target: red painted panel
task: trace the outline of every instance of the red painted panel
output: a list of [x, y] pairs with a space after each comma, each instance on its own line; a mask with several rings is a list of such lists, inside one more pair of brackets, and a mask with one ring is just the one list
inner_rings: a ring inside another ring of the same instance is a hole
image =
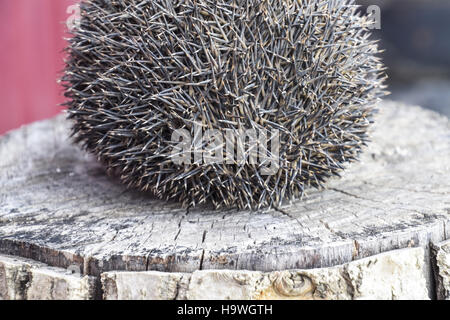
[[63, 109], [58, 105], [64, 101], [63, 91], [57, 80], [62, 74], [63, 66], [63, 49], [66, 44], [64, 38], [68, 36], [66, 32], [67, 28], [65, 22], [68, 17], [67, 8], [77, 0], [0, 0], [0, 134], [26, 123], [51, 117]]

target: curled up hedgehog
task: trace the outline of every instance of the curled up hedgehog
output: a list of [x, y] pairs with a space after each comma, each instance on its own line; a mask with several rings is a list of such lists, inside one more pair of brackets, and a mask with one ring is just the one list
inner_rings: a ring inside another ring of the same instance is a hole
[[69, 41], [67, 66], [64, 77], [69, 117], [73, 122], [74, 138], [102, 162], [128, 186], [152, 193], [162, 199], [174, 199], [189, 207], [208, 202], [218, 207], [254, 208], [277, 206], [284, 200], [300, 198], [308, 187], [321, 187], [328, 178], [339, 173], [346, 163], [355, 160], [365, 144], [375, 105], [384, 94], [384, 67], [377, 55], [379, 50], [376, 42], [370, 39], [370, 18], [359, 13], [353, 0], [83, 0], [81, 4], [81, 22]]

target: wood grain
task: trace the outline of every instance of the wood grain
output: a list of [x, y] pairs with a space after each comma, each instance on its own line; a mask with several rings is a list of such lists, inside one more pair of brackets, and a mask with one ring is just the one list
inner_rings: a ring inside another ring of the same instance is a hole
[[429, 111], [392, 102], [383, 102], [373, 128], [372, 140], [358, 163], [351, 164], [341, 179], [330, 181], [327, 190], [310, 190], [307, 198], [285, 205], [277, 210], [247, 211], [216, 211], [206, 207], [187, 210], [176, 204], [156, 200], [150, 195], [128, 190], [115, 179], [106, 175], [101, 165], [70, 142], [68, 135], [69, 124], [62, 115], [50, 120], [32, 124], [0, 138], [0, 253], [34, 259], [55, 267], [79, 266], [83, 273], [96, 276], [110, 270], [185, 272], [208, 269], [225, 269], [265, 271], [330, 267], [395, 249], [420, 246], [428, 248], [430, 241], [437, 242], [450, 238], [450, 127], [448, 119]]

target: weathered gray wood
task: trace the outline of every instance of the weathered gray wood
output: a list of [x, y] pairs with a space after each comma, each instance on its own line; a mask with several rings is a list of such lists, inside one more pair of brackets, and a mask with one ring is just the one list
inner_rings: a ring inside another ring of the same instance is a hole
[[[212, 299], [227, 300], [231, 299], [272, 300], [325, 300], [374, 299], [380, 300], [419, 299], [428, 299], [431, 288], [426, 284], [425, 269], [424, 248], [410, 248], [396, 250], [351, 262], [347, 264], [328, 268], [277, 271], [265, 273], [257, 271], [235, 270], [206, 270], [189, 273], [172, 273], [151, 271], [135, 272], [114, 271], [102, 273], [100, 277], [85, 276], [60, 268], [52, 267], [29, 259], [0, 255], [0, 300], [28, 300], [85, 299], [102, 298], [106, 300], [207, 300]], [[100, 295], [100, 280], [102, 291]]]
[[450, 300], [450, 241], [447, 241], [436, 244], [432, 244], [431, 248], [432, 250], [432, 263], [436, 288], [436, 298], [439, 300]]
[[197, 271], [191, 274], [165, 273], [151, 271], [147, 272], [109, 272], [102, 274], [102, 282], [104, 299], [111, 300], [165, 300], [169, 299], [190, 300], [340, 300], [360, 299], [393, 300], [411, 299], [416, 300], [429, 300], [429, 292], [426, 282], [424, 272], [425, 261], [423, 248], [411, 248], [409, 249], [395, 250], [335, 267], [306, 270], [289, 270], [266, 273], [255, 271], [231, 270], [209, 270]]
[[99, 276], [102, 272], [110, 270], [188, 272], [207, 269], [227, 269], [268, 271], [330, 267], [395, 249], [420, 246], [427, 247], [431, 240], [436, 243], [450, 238], [450, 127], [448, 119], [417, 107], [410, 107], [386, 101], [380, 106], [381, 112], [377, 117], [372, 140], [359, 163], [351, 164], [342, 179], [330, 181], [328, 190], [319, 191], [311, 190], [308, 198], [284, 206], [278, 210], [248, 211], [216, 211], [209, 208], [183, 209], [176, 203], [167, 203], [154, 199], [149, 195], [128, 190], [115, 179], [107, 176], [100, 164], [71, 143], [68, 137], [68, 124], [63, 116], [30, 125], [0, 138], [0, 253], [29, 258], [54, 266], [64, 268], [77, 264], [85, 274]]
[[0, 255], [0, 300], [90, 300], [98, 296], [96, 278], [89, 276], [83, 276], [78, 273], [73, 274], [67, 270], [48, 266], [32, 260], [9, 256], [4, 256]]

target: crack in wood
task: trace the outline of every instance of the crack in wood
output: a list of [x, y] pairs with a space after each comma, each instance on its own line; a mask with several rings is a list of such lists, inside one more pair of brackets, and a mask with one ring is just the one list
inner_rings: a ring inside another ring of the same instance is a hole
[[[346, 263], [353, 259], [407, 246], [413, 241], [415, 245], [426, 246], [429, 240], [450, 237], [447, 225], [450, 221], [448, 179], [450, 168], [443, 161], [450, 157], [450, 147], [438, 141], [449, 134], [448, 120], [440, 119], [430, 112], [385, 101], [379, 108], [384, 110], [377, 117], [369, 152], [361, 154], [361, 162], [350, 164], [342, 178], [328, 181], [329, 190], [308, 191], [309, 196], [274, 209], [255, 212], [234, 210], [216, 211], [208, 208], [184, 209], [175, 203], [160, 201], [141, 193], [127, 189], [105, 174], [100, 164], [67, 141], [68, 123], [61, 117], [31, 125], [0, 139], [0, 184], [2, 188], [0, 212], [0, 251], [31, 258], [56, 266], [64, 267], [71, 261], [84, 265], [87, 275], [112, 270], [127, 270], [194, 271], [199, 269], [229, 266], [262, 271], [296, 268], [314, 268]], [[24, 137], [23, 131], [31, 133]], [[415, 155], [413, 160], [407, 154]]]

